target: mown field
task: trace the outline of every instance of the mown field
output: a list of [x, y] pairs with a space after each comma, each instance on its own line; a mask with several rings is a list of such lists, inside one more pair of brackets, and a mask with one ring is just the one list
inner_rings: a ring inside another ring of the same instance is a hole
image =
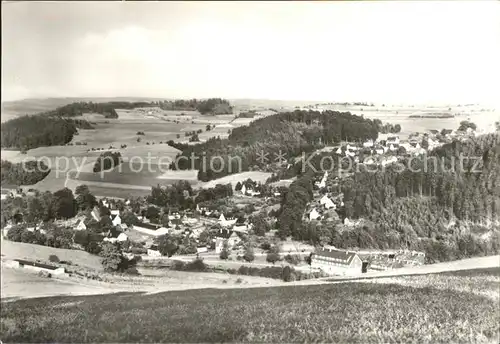
[[47, 261], [50, 255], [57, 255], [61, 261], [70, 261], [75, 265], [94, 270], [102, 270], [101, 260], [100, 256], [92, 255], [84, 251], [49, 247], [47, 246], [2, 240], [1, 245], [2, 258], [9, 259], [23, 259]]
[[[69, 177], [83, 183], [88, 182], [96, 182], [120, 184], [129, 185], [155, 186], [159, 184], [168, 185], [180, 180], [185, 180], [187, 175], [186, 173], [178, 173], [178, 177], [176, 177], [176, 171], [169, 171], [168, 165], [159, 165], [152, 163], [148, 164], [145, 160], [144, 163], [125, 162], [111, 170], [94, 173], [95, 172], [82, 172], [72, 171]], [[194, 183], [196, 179], [191, 178], [190, 181]], [[161, 178], [166, 174], [169, 178]]]
[[[1, 339], [7, 342], [296, 342], [342, 342], [357, 343], [378, 342], [461, 343], [480, 342], [498, 342], [500, 325], [498, 299], [474, 293], [476, 286], [498, 292], [500, 269], [441, 274], [443, 284], [448, 280], [448, 288], [434, 288], [432, 284], [423, 282], [408, 286], [396, 284], [360, 283], [241, 289], [211, 289], [153, 294], [125, 293], [101, 296], [61, 297], [21, 300], [2, 304]], [[485, 279], [496, 283], [485, 284]], [[462, 284], [468, 286], [460, 291]]]

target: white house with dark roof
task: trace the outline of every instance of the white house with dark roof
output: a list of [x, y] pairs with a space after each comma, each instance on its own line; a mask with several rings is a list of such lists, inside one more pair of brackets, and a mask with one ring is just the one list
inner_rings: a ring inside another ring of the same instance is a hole
[[321, 217], [321, 215], [317, 212], [316, 208], [313, 208], [311, 212], [309, 214], [309, 220], [315, 220]]
[[220, 253], [222, 250], [224, 241], [227, 241], [229, 249], [241, 242], [241, 239], [239, 235], [235, 232], [230, 230], [224, 229], [220, 229], [215, 238], [215, 249], [216, 253]]
[[338, 275], [354, 275], [362, 273], [363, 262], [357, 253], [348, 251], [340, 250], [333, 248], [324, 247], [315, 251], [311, 258], [311, 267], [314, 269], [319, 269], [327, 274]]
[[112, 220], [113, 226], [121, 226], [122, 222], [120, 215], [119, 214], [117, 215], [112, 215]]
[[91, 212], [91, 215], [94, 220], [99, 221], [100, 221], [101, 218], [99, 209], [96, 205]]
[[228, 227], [232, 226], [236, 223], [237, 219], [226, 219], [224, 215], [225, 214], [221, 214], [219, 218], [219, 224], [223, 227]]
[[320, 200], [320, 204], [325, 206], [325, 209], [331, 209], [331, 208], [335, 209], [336, 207], [334, 202], [326, 195], [324, 195]]
[[83, 220], [78, 220], [78, 221], [75, 226], [74, 229], [75, 230], [79, 231], [84, 230], [88, 229], [87, 228]]

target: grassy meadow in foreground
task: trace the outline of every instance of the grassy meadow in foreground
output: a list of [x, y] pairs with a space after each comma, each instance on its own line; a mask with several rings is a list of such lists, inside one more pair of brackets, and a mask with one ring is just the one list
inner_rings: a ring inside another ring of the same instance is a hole
[[[153, 294], [119, 294], [96, 296], [42, 298], [3, 303], [1, 337], [3, 341], [16, 342], [220, 342], [224, 341], [267, 342], [444, 342], [498, 342], [500, 318], [497, 299], [472, 293], [473, 287], [483, 285], [485, 280], [496, 281], [486, 287], [498, 292], [499, 273], [496, 269], [477, 273], [443, 274], [441, 284], [449, 278], [449, 288], [434, 288], [419, 276], [404, 278], [410, 283], [416, 277], [416, 287], [393, 284], [366, 283], [341, 283], [337, 284], [246, 289], [211, 289]], [[455, 290], [462, 277], [467, 284], [467, 288]]]

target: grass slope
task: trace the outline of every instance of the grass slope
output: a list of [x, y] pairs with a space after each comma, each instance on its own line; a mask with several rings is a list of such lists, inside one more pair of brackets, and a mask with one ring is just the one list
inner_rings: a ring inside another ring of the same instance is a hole
[[[127, 293], [88, 297], [60, 297], [24, 300], [2, 304], [1, 340], [12, 342], [219, 342], [227, 341], [242, 342], [427, 342], [497, 342], [500, 319], [497, 302], [486, 296], [477, 295], [472, 292], [454, 290], [451, 282], [448, 289], [435, 289], [431, 285], [403, 286], [395, 284], [360, 283], [341, 283], [332, 285], [298, 286], [269, 288], [187, 291], [148, 295]], [[496, 283], [489, 287], [498, 289], [498, 269], [467, 275], [461, 270], [460, 275], [472, 287], [484, 284], [485, 279], [494, 279]], [[445, 274], [442, 281], [457, 275]]]
[[1, 249], [2, 258], [11, 259], [17, 259], [42, 260], [47, 261], [50, 255], [57, 255], [60, 260], [65, 261], [70, 261], [75, 265], [91, 269], [102, 270], [101, 260], [100, 256], [92, 255], [84, 251], [49, 247], [40, 245], [16, 242], [6, 240], [2, 238]]

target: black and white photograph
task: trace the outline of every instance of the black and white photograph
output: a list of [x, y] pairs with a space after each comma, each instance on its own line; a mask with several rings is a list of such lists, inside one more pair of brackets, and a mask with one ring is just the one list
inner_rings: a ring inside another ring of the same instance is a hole
[[1, 270], [0, 343], [500, 343], [500, 1], [1, 1]]

